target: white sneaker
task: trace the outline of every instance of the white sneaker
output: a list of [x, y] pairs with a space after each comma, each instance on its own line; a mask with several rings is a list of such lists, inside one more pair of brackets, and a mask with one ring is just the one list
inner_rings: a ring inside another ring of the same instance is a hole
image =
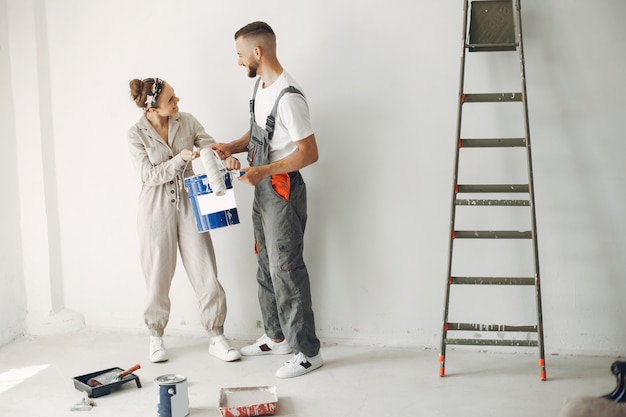
[[162, 337], [157, 337], [151, 336], [150, 339], [149, 357], [151, 362], [155, 363], [167, 361], [169, 358], [166, 350], [164, 346]]
[[240, 352], [233, 348], [227, 338], [223, 335], [219, 335], [212, 338], [209, 348], [209, 353], [224, 361], [228, 362], [235, 361], [241, 359]]
[[300, 352], [296, 353], [289, 361], [284, 363], [276, 372], [276, 376], [280, 378], [288, 378], [300, 376], [319, 368], [323, 365], [323, 360], [320, 352], [315, 356], [308, 358]]
[[254, 344], [245, 346], [241, 348], [241, 354], [245, 356], [255, 356], [272, 354], [279, 355], [292, 353], [292, 349], [284, 339], [282, 342], [275, 342], [264, 333], [260, 338], [256, 340]]

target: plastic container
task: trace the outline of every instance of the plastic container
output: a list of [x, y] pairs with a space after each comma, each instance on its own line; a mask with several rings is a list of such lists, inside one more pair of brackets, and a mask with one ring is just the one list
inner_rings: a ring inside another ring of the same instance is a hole
[[223, 417], [240, 417], [270, 415], [274, 414], [276, 409], [278, 399], [277, 398], [276, 386], [260, 386], [256, 387], [246, 387], [224, 388], [220, 389], [220, 397], [218, 407]]

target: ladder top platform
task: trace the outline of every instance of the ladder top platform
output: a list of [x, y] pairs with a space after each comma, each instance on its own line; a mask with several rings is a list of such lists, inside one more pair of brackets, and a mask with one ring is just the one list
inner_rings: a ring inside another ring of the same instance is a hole
[[469, 33], [469, 42], [468, 47], [470, 52], [493, 51], [515, 51], [517, 47], [514, 22], [514, 16], [512, 8], [512, 2], [508, 0], [501, 1], [495, 0], [489, 1], [472, 1], [472, 6]]

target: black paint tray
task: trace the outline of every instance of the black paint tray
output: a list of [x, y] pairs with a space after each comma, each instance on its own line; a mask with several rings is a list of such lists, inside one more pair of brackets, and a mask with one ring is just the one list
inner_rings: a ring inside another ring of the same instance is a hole
[[88, 396], [92, 398], [95, 398], [109, 394], [113, 390], [128, 382], [135, 381], [137, 388], [141, 388], [141, 383], [139, 377], [132, 373], [124, 377], [118, 381], [94, 387], [89, 386], [87, 383], [91, 378], [97, 379], [98, 377], [111, 372], [124, 372], [123, 368], [115, 367], [80, 376], [74, 377], [73, 380], [74, 385], [77, 390], [87, 392]]

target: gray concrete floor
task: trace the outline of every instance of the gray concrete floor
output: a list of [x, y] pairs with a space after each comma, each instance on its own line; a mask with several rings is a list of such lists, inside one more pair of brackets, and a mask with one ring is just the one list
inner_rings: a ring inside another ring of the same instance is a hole
[[[499, 353], [448, 349], [446, 377], [439, 377], [438, 351], [430, 350], [339, 344], [324, 344], [321, 351], [326, 363], [323, 367], [305, 376], [283, 380], [275, 378], [274, 372], [289, 356], [244, 357], [240, 362], [224, 363], [208, 354], [208, 338], [193, 336], [165, 336], [170, 358], [167, 363], [153, 364], [147, 359], [148, 335], [85, 330], [74, 334], [39, 337], [24, 337], [0, 348], [0, 416], [41, 417], [82, 415], [86, 411], [69, 411], [83, 397], [73, 384], [74, 377], [114, 367], [127, 368], [139, 362], [142, 368], [135, 372], [143, 387], [139, 389], [133, 381], [107, 395], [95, 399], [95, 405], [87, 416], [156, 416], [157, 394], [153, 378], [166, 374], [182, 374], [188, 378], [190, 417], [219, 417], [218, 401], [220, 388], [237, 387], [276, 386], [278, 395], [276, 416], [318, 417], [323, 416], [455, 416], [558, 417], [566, 398], [605, 395], [616, 387], [615, 377], [610, 373], [610, 366], [616, 358], [600, 357], [549, 356], [546, 360], [548, 381], [540, 381], [536, 353]], [[234, 346], [239, 347], [253, 340], [232, 340]]]

